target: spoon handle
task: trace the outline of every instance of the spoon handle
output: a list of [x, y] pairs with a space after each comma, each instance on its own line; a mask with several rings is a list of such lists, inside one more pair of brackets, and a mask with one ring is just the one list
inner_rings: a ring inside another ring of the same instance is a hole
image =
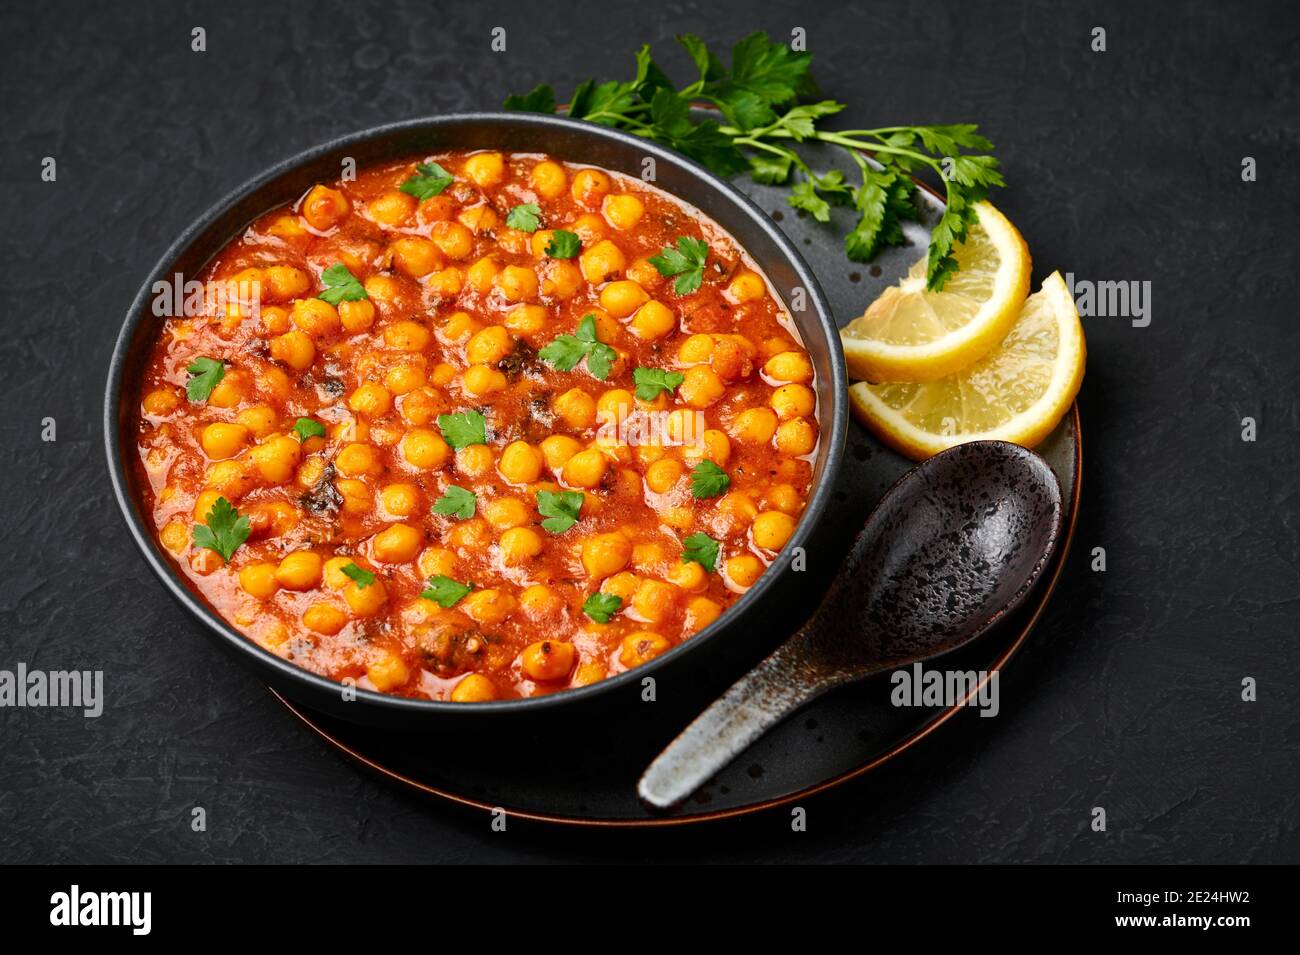
[[774, 725], [822, 693], [846, 679], [848, 674], [816, 665], [809, 630], [806, 626], [774, 651], [705, 710], [652, 762], [639, 781], [637, 794], [650, 806], [666, 810], [686, 799]]

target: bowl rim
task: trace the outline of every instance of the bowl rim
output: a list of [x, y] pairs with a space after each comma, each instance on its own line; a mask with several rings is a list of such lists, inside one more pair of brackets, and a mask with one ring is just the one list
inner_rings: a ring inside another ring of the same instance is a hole
[[797, 317], [790, 313], [797, 327], [815, 321], [827, 339], [830, 361], [830, 431], [820, 436], [821, 472], [793, 536], [755, 584], [710, 625], [649, 662], [584, 686], [536, 696], [471, 703], [400, 697], [351, 686], [354, 701], [393, 712], [447, 714], [534, 712], [586, 701], [630, 687], [734, 627], [775, 585], [793, 572], [783, 556], [804, 545], [821, 525], [845, 451], [848, 422], [847, 376], [837, 325], [817, 278], [792, 241], [755, 202], [731, 184], [688, 157], [655, 143], [614, 129], [550, 114], [501, 111], [472, 111], [424, 116], [365, 128], [317, 144], [278, 161], [231, 190], [186, 226], [155, 264], [133, 298], [113, 347], [104, 394], [103, 423], [106, 461], [114, 496], [136, 546], [169, 593], [203, 624], [211, 637], [218, 638], [251, 666], [271, 668], [283, 681], [337, 696], [346, 684], [302, 668], [266, 649], [231, 626], [181, 579], [162, 553], [130, 493], [118, 419], [132, 337], [145, 316], [154, 283], [172, 274], [174, 261], [225, 213], [299, 167], [348, 147], [436, 127], [499, 123], [537, 129], [556, 129], [631, 146], [692, 176], [704, 187], [718, 192], [765, 234], [792, 268], [812, 307]]

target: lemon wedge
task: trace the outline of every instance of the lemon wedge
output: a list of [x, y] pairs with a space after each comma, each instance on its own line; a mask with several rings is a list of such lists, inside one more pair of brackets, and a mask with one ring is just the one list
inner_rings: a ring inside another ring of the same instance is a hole
[[911, 458], [922, 459], [960, 443], [975, 440], [1005, 440], [1031, 448], [1047, 436], [1069, 409], [1083, 380], [1086, 355], [1085, 341], [1075, 304], [1059, 272], [1055, 272], [1044, 282], [1041, 290], [1028, 298], [1004, 340], [987, 355], [955, 374], [934, 381], [911, 383], [856, 383], [848, 389], [854, 414], [885, 443]]
[[1015, 226], [987, 201], [976, 203], [979, 222], [969, 228], [966, 241], [953, 249], [960, 268], [939, 292], [926, 291], [926, 258], [916, 262], [902, 280], [882, 293], [861, 316], [840, 331], [850, 378], [874, 381], [931, 381], [949, 375], [983, 357], [1004, 338], [1019, 314], [1030, 288], [1031, 262], [1028, 246]]

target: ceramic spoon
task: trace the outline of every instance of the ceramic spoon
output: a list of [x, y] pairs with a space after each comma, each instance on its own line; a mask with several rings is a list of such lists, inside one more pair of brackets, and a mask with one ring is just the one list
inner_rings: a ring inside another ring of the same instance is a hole
[[1021, 603], [1052, 556], [1063, 524], [1060, 484], [1047, 463], [1033, 452], [1006, 442], [986, 441], [961, 444], [926, 460], [901, 477], [874, 509], [817, 611], [802, 628], [695, 719], [651, 764], [637, 785], [640, 798], [652, 808], [669, 809], [688, 797], [778, 722], [833, 687], [939, 656], [973, 641]]

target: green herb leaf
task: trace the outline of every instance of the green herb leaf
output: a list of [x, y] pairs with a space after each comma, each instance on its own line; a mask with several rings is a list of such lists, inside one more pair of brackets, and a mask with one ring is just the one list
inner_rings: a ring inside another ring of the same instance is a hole
[[608, 623], [612, 615], [618, 612], [622, 605], [622, 598], [616, 595], [598, 592], [588, 597], [583, 606], [583, 612], [594, 621], [601, 624]]
[[695, 562], [699, 564], [707, 571], [711, 572], [715, 571], [720, 551], [720, 544], [703, 532], [696, 532], [683, 540], [682, 562]]
[[450, 608], [474, 590], [474, 585], [470, 583], [461, 583], [442, 575], [437, 575], [428, 578], [429, 587], [420, 593], [420, 597], [426, 599], [434, 601], [444, 608]]
[[598, 379], [605, 380], [608, 376], [613, 363], [617, 358], [617, 351], [598, 340], [594, 314], [587, 314], [580, 322], [574, 335], [560, 335], [537, 353], [538, 357], [551, 364], [559, 371], [571, 371], [585, 356], [588, 372]]
[[644, 401], [653, 401], [662, 392], [672, 392], [684, 381], [684, 374], [677, 372], [654, 368], [638, 367], [633, 370], [633, 379], [636, 386], [635, 396]]
[[400, 185], [400, 190], [413, 196], [422, 201], [441, 194], [453, 181], [453, 176], [436, 162], [430, 161], [417, 164], [415, 174]]
[[454, 485], [448, 485], [442, 496], [432, 506], [432, 511], [436, 514], [463, 519], [471, 518], [475, 515], [477, 499], [474, 493], [462, 487]]
[[510, 211], [507, 217], [507, 224], [509, 228], [530, 233], [536, 232], [540, 225], [541, 208], [533, 202], [514, 206]]
[[547, 256], [554, 259], [569, 259], [575, 257], [581, 249], [581, 238], [573, 232], [558, 229], [553, 232], [550, 240], [543, 251]]
[[218, 498], [206, 516], [204, 525], [194, 525], [192, 537], [195, 547], [213, 550], [219, 554], [228, 562], [235, 551], [248, 537], [251, 530], [249, 519], [245, 516], [240, 516], [227, 499], [223, 496]]
[[750, 157], [750, 173], [755, 182], [771, 185], [781, 185], [788, 181], [793, 164], [792, 156], [779, 156], [768, 153], [760, 153]]
[[341, 572], [357, 584], [358, 589], [365, 589], [374, 583], [375, 579], [375, 574], [362, 568], [353, 561], [341, 568]]
[[350, 272], [346, 265], [340, 262], [324, 270], [321, 275], [321, 281], [326, 287], [317, 297], [336, 307], [341, 301], [354, 301], [368, 298], [367, 294], [360, 280]]
[[706, 459], [702, 461], [692, 469], [691, 478], [691, 489], [693, 497], [700, 499], [716, 497], [724, 493], [730, 485], [730, 478], [725, 471], [712, 461]]
[[578, 522], [585, 497], [581, 492], [567, 491], [554, 492], [538, 491], [536, 495], [539, 513], [547, 519], [541, 522], [541, 526], [551, 534], [561, 534]]
[[549, 113], [554, 113], [556, 105], [555, 92], [549, 84], [541, 84], [525, 95], [510, 95], [503, 101], [503, 108], [507, 110]]
[[755, 32], [733, 45], [730, 74], [706, 89], [710, 94], [724, 96], [736, 90], [746, 90], [755, 94], [772, 107], [781, 107], [808, 89], [811, 54], [794, 51], [786, 43], [770, 41], [766, 33]]
[[200, 356], [190, 362], [186, 369], [191, 376], [187, 381], [186, 390], [188, 399], [194, 403], [206, 401], [224, 375], [225, 364], [222, 360]]
[[699, 72], [700, 80], [706, 84], [721, 79], [727, 71], [717, 56], [709, 50], [704, 41], [694, 34], [687, 33], [676, 37], [677, 41], [686, 51], [694, 62]]
[[685, 295], [696, 291], [701, 285], [703, 273], [710, 247], [704, 240], [687, 237], [679, 237], [676, 242], [676, 249], [664, 248], [659, 255], [652, 257], [648, 260], [664, 277], [678, 276], [674, 286], [677, 295]]
[[475, 410], [438, 416], [437, 422], [444, 438], [453, 449], [458, 450], [471, 445], [487, 443], [486, 424], [484, 416]]
[[298, 436], [301, 443], [313, 437], [325, 437], [327, 433], [325, 425], [309, 417], [299, 417], [292, 428]]

